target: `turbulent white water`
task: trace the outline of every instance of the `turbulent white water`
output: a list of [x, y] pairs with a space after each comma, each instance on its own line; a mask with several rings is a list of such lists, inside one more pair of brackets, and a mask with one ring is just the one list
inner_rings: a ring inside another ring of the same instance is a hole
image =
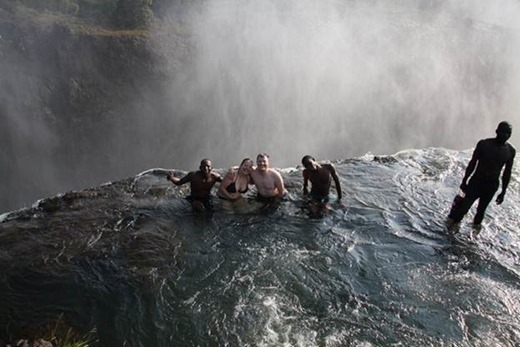
[[366, 156], [335, 162], [345, 196], [341, 203], [333, 202], [331, 211], [322, 218], [310, 218], [301, 201], [301, 168], [282, 169], [289, 193], [277, 210], [235, 214], [224, 213], [217, 200], [213, 214], [203, 216], [193, 213], [184, 197], [190, 189], [175, 187], [165, 180], [165, 170], [155, 169], [125, 180], [40, 201], [35, 207], [3, 215], [0, 224], [0, 324], [5, 327], [0, 336], [4, 341], [26, 324], [35, 324], [62, 315], [66, 321], [81, 332], [95, 328], [100, 345], [165, 346], [221, 345], [244, 346], [379, 346], [395, 344], [410, 346], [517, 346], [520, 342], [520, 257], [518, 216], [520, 207], [519, 171], [516, 166], [504, 205], [490, 205], [481, 233], [474, 233], [470, 224], [473, 211], [466, 217], [455, 237], [445, 233], [444, 221], [471, 153], [431, 148], [422, 150], [407, 150], [388, 157]]

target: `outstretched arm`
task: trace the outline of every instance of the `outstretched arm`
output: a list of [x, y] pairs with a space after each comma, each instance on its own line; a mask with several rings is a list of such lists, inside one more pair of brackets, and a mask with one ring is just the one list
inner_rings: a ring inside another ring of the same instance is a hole
[[505, 193], [509, 184], [511, 176], [514, 159], [516, 152], [517, 151], [513, 150], [513, 155], [511, 159], [506, 163], [504, 171], [502, 177], [502, 189], [501, 193], [497, 196], [496, 203], [500, 204], [504, 201]]
[[192, 172], [189, 173], [182, 178], [179, 178], [175, 177], [173, 171], [169, 171], [167, 176], [167, 180], [178, 186], [179, 186], [188, 182], [191, 181], [192, 177]]

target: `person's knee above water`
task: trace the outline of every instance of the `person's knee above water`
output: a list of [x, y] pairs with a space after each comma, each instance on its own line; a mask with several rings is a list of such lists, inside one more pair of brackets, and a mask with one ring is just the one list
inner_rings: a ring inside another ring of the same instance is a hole
[[473, 223], [478, 226], [482, 221], [487, 207], [492, 200], [500, 184], [500, 175], [503, 168], [502, 181], [502, 189], [496, 200], [496, 204], [501, 204], [504, 200], [506, 191], [510, 181], [514, 159], [516, 154], [515, 148], [507, 141], [510, 137], [512, 133], [512, 125], [504, 121], [500, 122], [496, 130], [496, 137], [481, 140], [478, 142], [466, 169], [460, 188], [465, 193], [465, 197], [456, 208], [452, 209], [448, 217], [450, 222], [455, 223], [460, 222], [476, 200], [479, 199], [479, 202]]
[[[309, 155], [307, 155], [302, 158], [302, 163], [305, 169], [303, 171], [303, 192], [304, 196], [309, 196], [312, 200], [320, 202], [328, 202], [330, 189], [332, 180], [334, 180], [338, 200], [342, 199], [342, 192], [340, 182], [335, 167], [331, 164], [326, 163], [322, 164], [317, 163], [315, 159]], [[311, 183], [311, 192], [308, 191], [308, 186], [309, 180]]]
[[283, 179], [280, 173], [276, 170], [269, 167], [269, 156], [263, 152], [257, 155], [257, 166], [251, 173], [252, 180], [256, 187], [259, 199], [280, 198], [284, 196], [285, 192]]
[[229, 169], [219, 187], [217, 194], [220, 198], [231, 201], [235, 201], [241, 198], [248, 190], [248, 186], [252, 183], [250, 175], [253, 168], [253, 161], [249, 158], [245, 158], [238, 167], [233, 167]]
[[188, 198], [194, 208], [197, 210], [210, 207], [211, 194], [211, 190], [216, 183], [223, 181], [219, 174], [212, 171], [212, 162], [208, 159], [203, 159], [200, 164], [199, 170], [190, 172], [182, 178], [176, 178], [171, 170], [167, 176], [167, 180], [178, 186], [182, 185], [186, 183], [190, 183], [191, 194]]

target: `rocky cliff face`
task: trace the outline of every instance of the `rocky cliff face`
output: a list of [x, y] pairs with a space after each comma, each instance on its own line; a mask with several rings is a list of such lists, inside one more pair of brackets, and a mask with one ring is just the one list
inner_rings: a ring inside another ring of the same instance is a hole
[[[167, 66], [161, 62], [163, 51], [155, 49], [158, 40], [151, 40], [149, 30], [120, 31], [108, 30], [63, 14], [36, 11], [0, 1], [0, 156], [1, 163], [0, 212], [18, 208], [31, 203], [37, 199], [68, 190], [98, 184], [118, 177], [135, 174], [136, 167], [119, 163], [135, 160], [137, 153], [129, 145], [148, 140], [137, 136], [129, 124], [151, 111], [143, 104], [155, 105], [154, 98], [161, 98], [162, 83], [171, 72], [166, 73]], [[114, 146], [118, 147], [119, 160], [117, 165], [113, 160]]]

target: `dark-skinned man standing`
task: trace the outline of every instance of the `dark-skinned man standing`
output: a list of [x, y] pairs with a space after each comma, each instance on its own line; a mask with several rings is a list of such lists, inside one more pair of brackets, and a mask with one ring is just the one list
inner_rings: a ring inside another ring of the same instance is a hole
[[510, 123], [504, 121], [499, 123], [496, 132], [496, 137], [481, 140], [478, 142], [471, 159], [466, 169], [460, 188], [465, 193], [464, 197], [456, 207], [451, 210], [447, 220], [449, 226], [460, 222], [477, 199], [479, 200], [477, 210], [473, 221], [474, 227], [479, 228], [484, 217], [486, 209], [493, 198], [500, 185], [500, 175], [503, 168], [502, 181], [502, 189], [496, 199], [496, 204], [501, 204], [504, 200], [505, 194], [510, 181], [513, 164], [516, 153], [515, 149], [507, 140], [511, 137], [512, 131], [512, 127]]

